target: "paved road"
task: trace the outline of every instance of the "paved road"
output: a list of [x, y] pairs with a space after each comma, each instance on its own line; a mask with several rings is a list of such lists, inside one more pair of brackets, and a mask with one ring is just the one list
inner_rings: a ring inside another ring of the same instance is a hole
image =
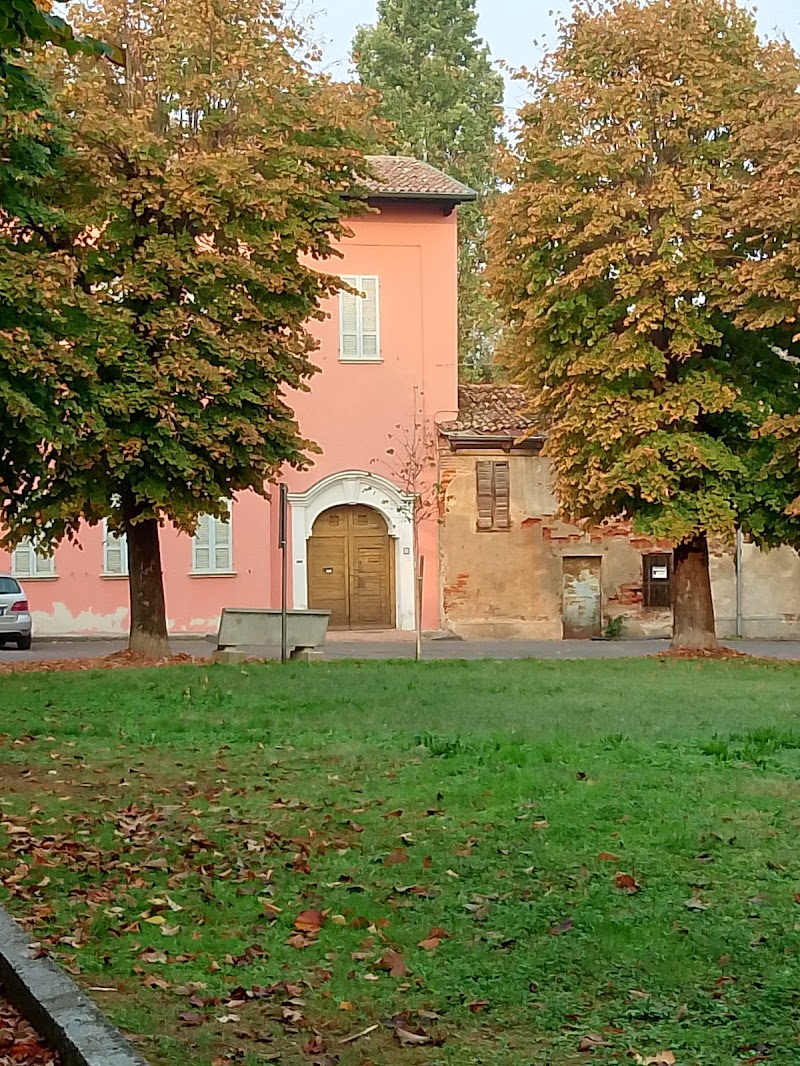
[[[552, 641], [431, 639], [424, 642], [423, 657], [427, 659], [512, 659], [529, 658], [558, 659], [638, 657], [657, 654], [668, 649], [668, 640], [618, 641]], [[99, 657], [124, 649], [124, 642], [109, 640], [98, 641], [88, 640], [58, 641], [38, 640], [29, 652], [21, 652], [7, 648], [0, 649], [0, 662], [24, 660]], [[413, 658], [414, 645], [412, 640], [388, 638], [351, 640], [336, 637], [329, 640], [325, 648], [325, 657], [331, 659], [355, 658], [366, 659]], [[800, 641], [766, 641], [744, 640], [725, 642], [728, 646], [752, 655], [800, 661]], [[175, 639], [172, 643], [173, 653], [185, 653], [200, 657], [209, 657], [215, 647], [209, 640]], [[279, 649], [252, 649], [252, 655], [279, 657]]]

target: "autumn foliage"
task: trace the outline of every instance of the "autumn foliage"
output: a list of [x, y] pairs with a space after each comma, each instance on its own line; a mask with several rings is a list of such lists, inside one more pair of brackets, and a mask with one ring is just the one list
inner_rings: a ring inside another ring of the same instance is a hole
[[105, 515], [128, 536], [131, 594], [131, 649], [157, 655], [166, 653], [166, 626], [158, 531], [165, 519], [190, 532], [200, 513], [222, 513], [224, 499], [248, 488], [263, 495], [284, 464], [303, 466], [309, 452], [286, 398], [289, 390], [303, 388], [313, 372], [311, 322], [321, 316], [320, 301], [338, 290], [339, 279], [321, 268], [347, 231], [345, 219], [364, 207], [353, 198], [373, 132], [369, 103], [359, 88], [336, 85], [312, 72], [307, 49], [276, 3], [265, 0], [221, 0], [205, 7], [201, 19], [194, 0], [106, 0], [69, 11], [80, 32], [118, 43], [126, 54], [123, 68], [86, 56], [56, 59], [52, 77], [57, 103], [72, 139], [56, 191], [71, 224], [28, 225], [23, 238], [49, 262], [64, 260], [63, 292], [47, 296], [81, 310], [82, 329], [64, 349], [65, 359], [85, 360], [78, 429], [41, 470], [37, 489], [16, 497], [8, 516], [17, 530], [45, 529], [49, 537], [76, 536], [81, 521], [95, 522]]
[[[606, 5], [579, 4], [560, 30], [559, 44], [531, 80], [532, 100], [520, 110], [517, 149], [506, 155], [504, 176], [511, 189], [495, 214], [490, 250], [494, 290], [508, 320], [505, 359], [550, 425], [548, 444], [564, 509], [574, 516], [595, 521], [618, 515], [630, 515], [639, 531], [675, 540], [675, 645], [703, 648], [715, 644], [708, 566], [708, 534], [730, 535], [737, 524], [764, 540], [789, 537], [780, 496], [762, 477], [772, 459], [770, 442], [757, 436], [767, 416], [796, 404], [794, 371], [764, 329], [765, 315], [731, 314], [732, 295], [756, 272], [778, 268], [751, 264], [757, 221], [750, 225], [738, 206], [755, 178], [743, 146], [766, 95], [785, 102], [800, 83], [799, 60], [787, 45], [760, 42], [751, 16], [729, 0], [616, 0]], [[785, 309], [774, 309], [768, 322], [781, 320]]]

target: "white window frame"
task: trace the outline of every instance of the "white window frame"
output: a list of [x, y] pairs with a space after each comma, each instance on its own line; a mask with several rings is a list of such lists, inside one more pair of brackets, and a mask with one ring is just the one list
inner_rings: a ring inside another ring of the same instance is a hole
[[[24, 538], [12, 552], [11, 563], [11, 574], [15, 577], [27, 580], [36, 579], [52, 579], [57, 577], [54, 556], [47, 556], [38, 552], [32, 538]], [[21, 558], [20, 553], [24, 553], [30, 562], [27, 567], [21, 566]]]
[[[128, 547], [126, 533], [115, 533], [109, 529], [108, 520], [103, 519], [103, 577], [129, 577]], [[120, 569], [112, 569], [109, 565], [109, 546], [113, 541], [117, 542], [117, 546], [120, 553]]]
[[[208, 545], [198, 544], [197, 533], [192, 539], [192, 566], [191, 575], [202, 576], [221, 574], [233, 575], [233, 547], [232, 506], [230, 500], [222, 501], [227, 508], [228, 514], [227, 522], [218, 516], [206, 515], [200, 515], [198, 521], [198, 531], [202, 526], [207, 530], [208, 540]], [[221, 567], [216, 564], [217, 552], [220, 547], [227, 547], [228, 555], [228, 563], [227, 567]], [[209, 566], [198, 565], [198, 549], [208, 551]], [[218, 536], [221, 527], [225, 527], [227, 534], [227, 545], [218, 542]]]
[[[352, 288], [364, 292], [363, 282], [367, 281], [375, 285], [375, 354], [364, 354], [364, 344], [363, 313], [365, 297], [358, 298], [343, 290], [339, 291], [339, 361], [347, 363], [373, 363], [382, 361], [381, 346], [380, 301], [380, 279], [378, 275], [343, 275], [341, 279]], [[345, 354], [345, 312], [346, 300], [356, 299], [356, 352]]]

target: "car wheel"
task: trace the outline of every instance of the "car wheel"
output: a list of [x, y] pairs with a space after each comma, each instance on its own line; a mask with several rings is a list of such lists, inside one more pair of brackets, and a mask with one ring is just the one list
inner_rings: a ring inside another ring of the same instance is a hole
[[30, 650], [32, 645], [32, 638], [30, 634], [27, 635], [16, 637], [16, 645], [18, 650], [25, 651]]

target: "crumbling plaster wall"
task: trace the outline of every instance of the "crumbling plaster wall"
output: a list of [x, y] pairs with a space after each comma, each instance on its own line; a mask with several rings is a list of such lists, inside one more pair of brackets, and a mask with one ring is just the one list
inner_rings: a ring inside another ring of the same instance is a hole
[[[670, 550], [671, 544], [635, 534], [629, 522], [608, 522], [587, 532], [558, 519], [549, 460], [537, 453], [479, 449], [452, 451], [445, 443], [440, 454], [440, 479], [442, 490], [441, 540], [442, 614], [446, 627], [465, 636], [561, 639], [561, 609], [562, 556], [567, 555], [600, 555], [604, 623], [623, 615], [623, 635], [634, 638], [670, 636], [671, 611], [643, 609], [643, 553]], [[743, 553], [743, 636], [779, 639], [800, 639], [800, 556], [788, 547], [765, 553], [746, 543]], [[480, 458], [509, 461], [511, 528], [506, 531], [477, 531], [475, 464]], [[719, 635], [728, 637], [736, 634], [736, 579], [733, 546], [720, 541], [711, 544], [711, 575]]]

